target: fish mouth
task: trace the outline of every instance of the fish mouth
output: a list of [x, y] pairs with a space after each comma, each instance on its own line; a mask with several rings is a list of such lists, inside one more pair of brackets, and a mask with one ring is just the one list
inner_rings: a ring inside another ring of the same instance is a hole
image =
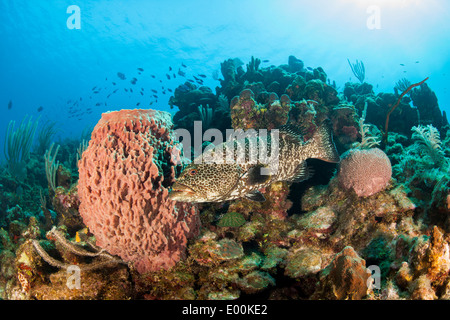
[[194, 196], [196, 193], [193, 189], [183, 184], [177, 182], [173, 184], [172, 189], [169, 193], [169, 198], [173, 200], [178, 201], [188, 200], [188, 198]]

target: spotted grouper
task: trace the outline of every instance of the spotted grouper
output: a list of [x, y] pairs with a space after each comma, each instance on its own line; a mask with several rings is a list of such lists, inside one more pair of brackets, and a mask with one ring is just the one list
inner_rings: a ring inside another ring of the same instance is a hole
[[337, 163], [340, 159], [334, 143], [328, 122], [323, 122], [316, 130], [312, 138], [305, 142], [302, 135], [296, 128], [289, 126], [284, 126], [278, 129], [276, 137], [270, 134], [263, 136], [246, 136], [228, 141], [216, 146], [212, 145], [184, 169], [173, 186], [169, 196], [172, 200], [186, 202], [221, 202], [245, 197], [251, 200], [261, 202], [266, 200], [259, 190], [277, 181], [287, 181], [298, 182], [303, 181], [311, 177], [312, 171], [307, 165], [306, 160], [310, 158], [318, 159], [328, 162]]

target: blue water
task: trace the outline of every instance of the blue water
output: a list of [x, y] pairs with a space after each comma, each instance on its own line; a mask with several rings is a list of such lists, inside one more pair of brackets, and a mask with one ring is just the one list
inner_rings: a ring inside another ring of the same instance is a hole
[[[220, 63], [226, 59], [238, 57], [246, 64], [252, 56], [271, 61], [267, 65], [285, 64], [289, 55], [294, 55], [312, 68], [321, 66], [342, 91], [346, 81], [356, 81], [346, 60], [365, 62], [366, 82], [373, 84], [375, 92], [392, 92], [396, 82], [404, 77], [414, 83], [430, 77], [427, 83], [437, 96], [441, 110], [450, 111], [449, 85], [450, 81], [450, 2], [443, 0], [383, 0], [247, 1], [154, 1], [134, 0], [130, 1], [1, 0], [0, 5], [0, 107], [2, 111], [0, 122], [0, 143], [2, 147], [6, 128], [10, 120], [20, 121], [25, 114], [40, 118], [41, 123], [49, 120], [58, 122], [58, 138], [79, 138], [83, 130], [95, 125], [104, 111], [126, 108], [153, 108], [170, 111], [168, 104], [170, 93], [159, 94], [158, 103], [148, 106], [153, 99], [151, 89], [161, 91], [161, 87], [174, 89], [186, 79], [181, 77], [167, 79], [166, 74], [172, 66], [171, 76], [181, 67], [188, 77], [199, 73], [207, 75], [205, 84], [213, 89], [220, 84], [211, 75], [220, 70]], [[80, 29], [68, 29], [67, 22], [71, 15], [66, 11], [71, 4], [80, 7]], [[366, 23], [372, 14], [367, 10], [371, 4], [379, 9], [379, 26], [373, 30]], [[125, 74], [127, 80], [119, 80], [117, 72]], [[134, 76], [138, 80], [134, 86], [129, 82]], [[93, 87], [102, 88], [98, 94], [93, 93]], [[133, 93], [125, 92], [123, 88], [134, 88]], [[144, 88], [145, 95], [140, 95], [140, 88]], [[107, 97], [117, 87], [117, 93]], [[144, 68], [143, 72], [138, 75], [138, 68]], [[76, 108], [76, 116], [69, 117]], [[8, 109], [9, 100], [13, 106]]]

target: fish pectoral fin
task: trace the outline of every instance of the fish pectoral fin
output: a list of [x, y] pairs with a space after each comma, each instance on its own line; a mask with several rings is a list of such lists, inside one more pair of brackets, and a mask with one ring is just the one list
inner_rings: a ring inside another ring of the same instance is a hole
[[294, 175], [290, 181], [293, 182], [297, 182], [295, 183], [301, 182], [307, 180], [313, 176], [314, 172], [314, 171], [310, 166], [309, 168], [306, 161], [303, 161], [297, 168]]
[[266, 168], [263, 164], [259, 164], [252, 167], [244, 174], [243, 178], [246, 179], [246, 185], [251, 186], [259, 184], [263, 184], [269, 181], [272, 175], [268, 174], [262, 174], [264, 173], [262, 169]]
[[246, 198], [252, 201], [260, 202], [264, 202], [266, 200], [262, 193], [256, 190], [245, 195]]

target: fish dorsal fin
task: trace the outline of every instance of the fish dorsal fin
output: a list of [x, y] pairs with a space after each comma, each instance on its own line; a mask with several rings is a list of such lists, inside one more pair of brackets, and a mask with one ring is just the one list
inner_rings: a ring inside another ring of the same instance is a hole
[[292, 182], [301, 182], [307, 180], [313, 176], [314, 172], [314, 170], [310, 167], [307, 166], [307, 162], [305, 161], [303, 161], [297, 168], [294, 175], [290, 180]]
[[245, 195], [246, 198], [252, 201], [260, 202], [264, 202], [266, 200], [262, 193], [257, 190], [255, 190]]
[[287, 141], [290, 141], [295, 144], [303, 144], [304, 142], [304, 133], [302, 129], [300, 127], [292, 125], [284, 125], [278, 128], [280, 137], [284, 137]]
[[296, 138], [300, 141], [303, 142], [303, 139], [304, 133], [302, 129], [300, 127], [288, 124], [281, 126], [278, 129], [281, 135], [282, 134], [283, 134], [291, 136]]
[[317, 129], [313, 136], [310, 140], [313, 146], [316, 154], [310, 155], [310, 157], [333, 163], [337, 163], [340, 161], [340, 157], [333, 140], [332, 132], [329, 120], [325, 120]]
[[257, 165], [250, 167], [246, 173], [244, 174], [242, 178], [246, 180], [246, 184], [250, 186], [266, 183], [271, 177], [270, 175], [262, 174], [261, 169], [265, 167], [265, 166], [261, 164], [257, 164]]

